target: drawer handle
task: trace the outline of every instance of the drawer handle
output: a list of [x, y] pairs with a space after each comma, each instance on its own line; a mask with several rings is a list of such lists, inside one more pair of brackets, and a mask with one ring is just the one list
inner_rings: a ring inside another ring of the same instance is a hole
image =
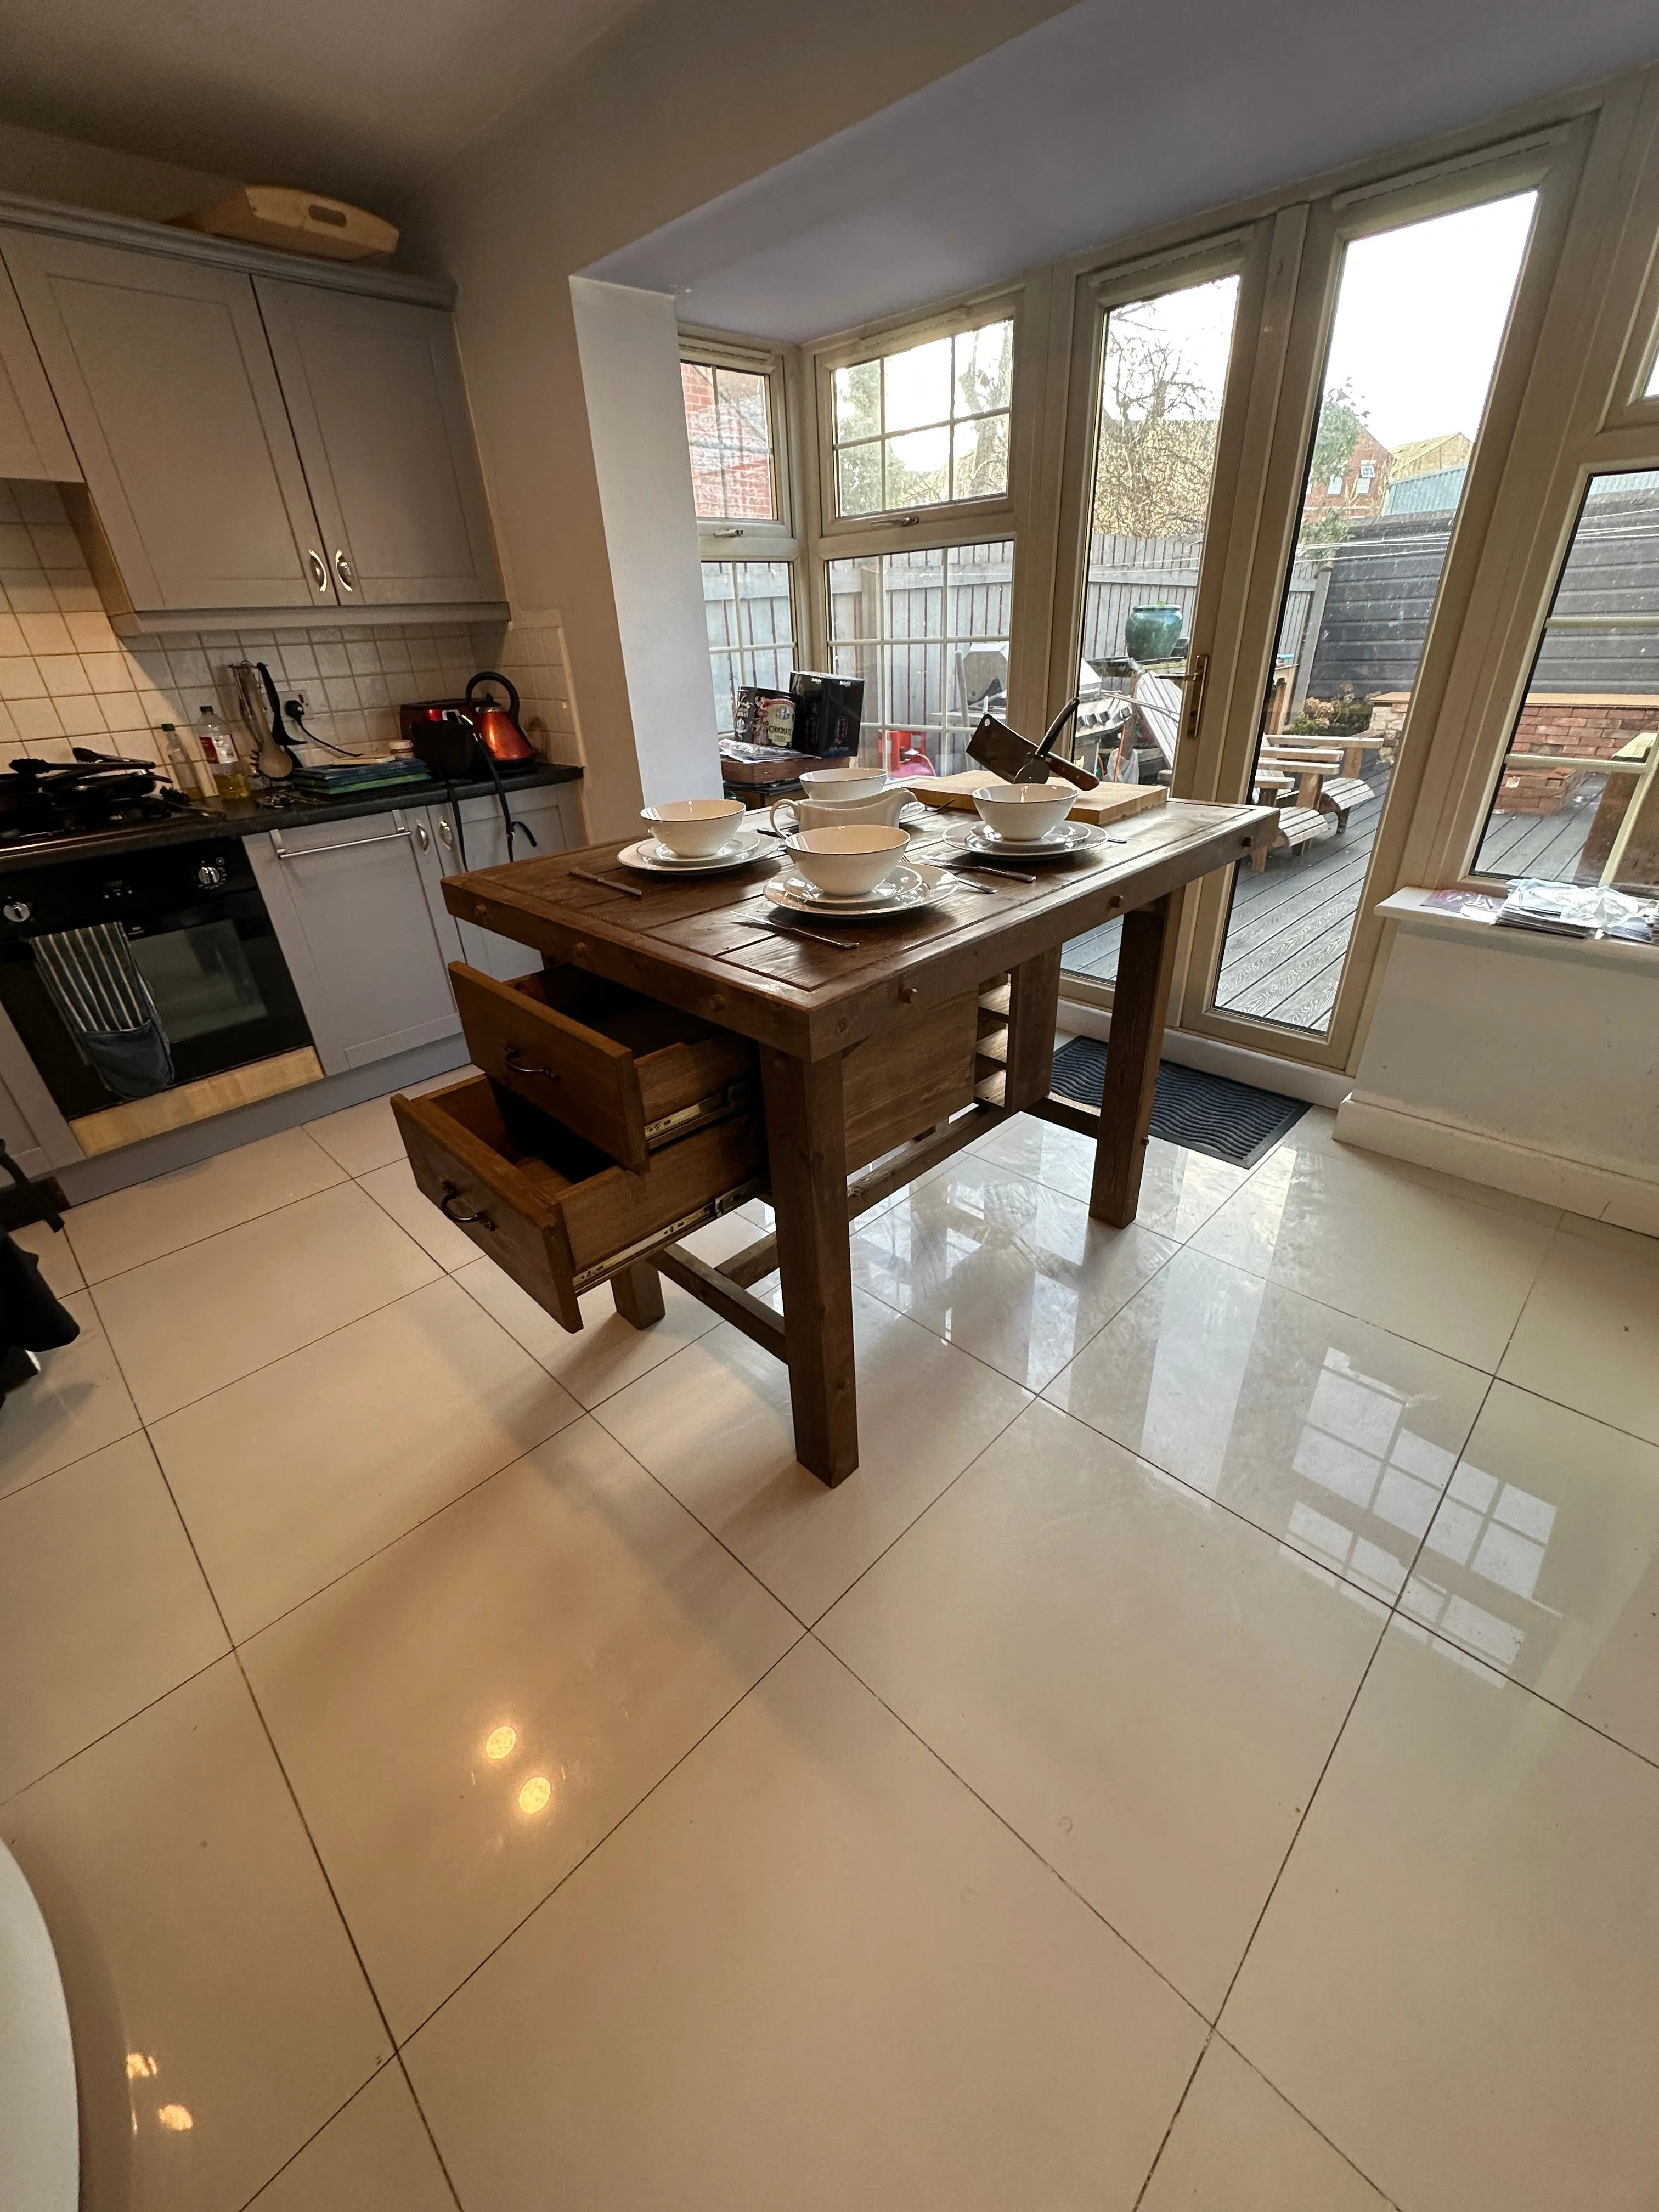
[[459, 1187], [446, 1180], [442, 1186], [443, 1194], [440, 1202], [441, 1210], [447, 1218], [459, 1225], [477, 1224], [493, 1232], [495, 1227], [493, 1218], [481, 1212], [460, 1212], [454, 1211], [454, 1204], [460, 1195]]
[[558, 1082], [561, 1079], [558, 1072], [549, 1067], [528, 1063], [524, 1060], [518, 1047], [510, 1045], [504, 1052], [503, 1058], [505, 1066], [521, 1075]]

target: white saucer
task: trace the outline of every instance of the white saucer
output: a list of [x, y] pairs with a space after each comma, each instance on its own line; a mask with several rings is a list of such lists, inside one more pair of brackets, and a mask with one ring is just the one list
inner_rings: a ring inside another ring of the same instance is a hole
[[832, 896], [821, 891], [804, 876], [788, 870], [766, 883], [763, 892], [769, 902], [799, 914], [810, 914], [823, 918], [870, 919], [913, 913], [934, 902], [942, 894], [941, 871], [925, 864], [901, 865], [873, 894]]
[[767, 846], [757, 833], [741, 831], [734, 841], [714, 854], [691, 857], [676, 855], [653, 839], [643, 839], [624, 848], [617, 854], [617, 864], [640, 872], [660, 875], [708, 875], [732, 872], [769, 855]]
[[1047, 837], [1017, 841], [1000, 836], [978, 820], [965, 838], [967, 848], [980, 857], [1035, 860], [1061, 858], [1099, 841], [1102, 833], [1097, 825], [1065, 819]]

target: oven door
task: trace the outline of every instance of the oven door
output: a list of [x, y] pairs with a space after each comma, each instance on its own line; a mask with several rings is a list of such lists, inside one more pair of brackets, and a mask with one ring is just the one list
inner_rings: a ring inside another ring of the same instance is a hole
[[[204, 852], [199, 846], [121, 858], [118, 875], [110, 863], [71, 863], [4, 878], [6, 925], [0, 931], [0, 999], [59, 1109], [71, 1123], [133, 1099], [134, 1091], [112, 1091], [97, 1072], [97, 1050], [81, 1037], [42, 973], [34, 942], [95, 925], [121, 932], [131, 960], [150, 998], [172, 1066], [172, 1082], [155, 1080], [152, 1091], [173, 1090], [310, 1046], [309, 1028], [246, 858], [239, 843]], [[203, 1112], [221, 1109], [204, 1097]]]

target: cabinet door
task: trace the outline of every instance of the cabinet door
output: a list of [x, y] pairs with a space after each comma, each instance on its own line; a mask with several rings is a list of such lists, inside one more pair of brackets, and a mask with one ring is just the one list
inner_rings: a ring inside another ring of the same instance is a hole
[[249, 837], [247, 848], [326, 1073], [341, 1073], [453, 1034], [460, 1029], [445, 964], [453, 951], [434, 927], [417, 857], [416, 828], [424, 809], [411, 817], [400, 811]]
[[[447, 806], [431, 808], [431, 846], [423, 860], [430, 896], [449, 927], [458, 933], [459, 950], [453, 956], [504, 981], [541, 967], [541, 955], [519, 943], [451, 916], [443, 906], [441, 883], [445, 875], [505, 865], [507, 860], [506, 830], [494, 796], [457, 802], [466, 848], [464, 864]], [[510, 781], [505, 785], [512, 813], [536, 838], [533, 847], [522, 836], [514, 841], [514, 858], [520, 861], [570, 848], [565, 786], [515, 791]]]
[[259, 277], [255, 285], [343, 605], [500, 602], [502, 595], [450, 316], [441, 310]]
[[9, 276], [0, 264], [0, 478], [79, 480], [81, 472]]
[[0, 246], [82, 467], [88, 492], [135, 610], [219, 610], [336, 604], [307, 487], [249, 277], [232, 270], [40, 234], [4, 230]]

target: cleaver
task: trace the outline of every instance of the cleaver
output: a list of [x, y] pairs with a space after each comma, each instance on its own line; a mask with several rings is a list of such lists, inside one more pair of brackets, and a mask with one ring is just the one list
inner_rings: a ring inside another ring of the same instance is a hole
[[988, 713], [983, 716], [967, 747], [968, 757], [1010, 783], [1042, 783], [1055, 774], [1085, 791], [1097, 789], [1101, 779], [1070, 762], [1052, 758], [1052, 750], [1064, 727], [1078, 710], [1079, 700], [1074, 697], [1054, 720], [1037, 746]]

